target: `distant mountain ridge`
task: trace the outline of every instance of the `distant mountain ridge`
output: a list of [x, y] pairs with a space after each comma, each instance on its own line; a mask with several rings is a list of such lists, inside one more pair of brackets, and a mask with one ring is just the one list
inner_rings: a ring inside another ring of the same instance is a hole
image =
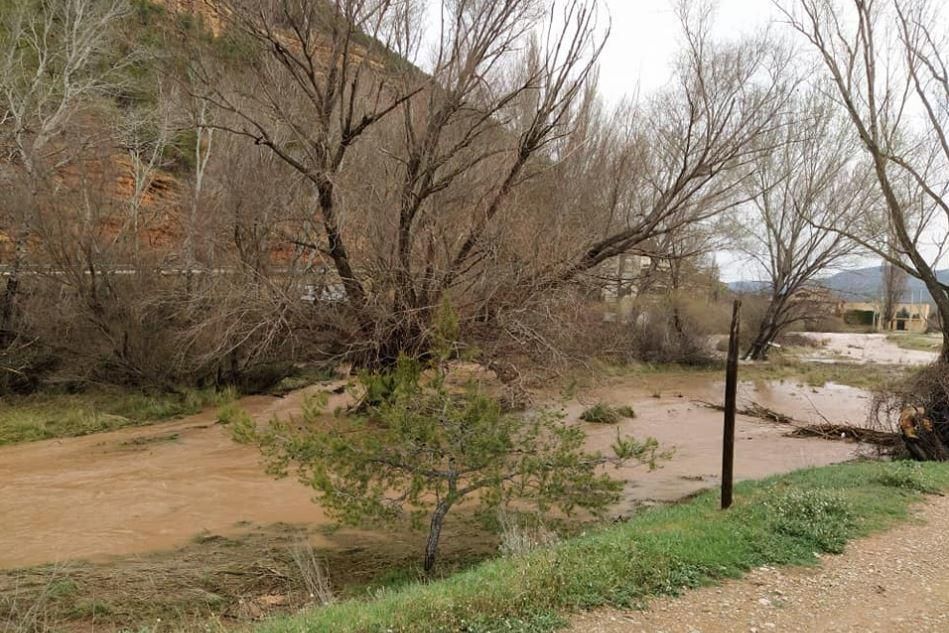
[[[883, 280], [883, 269], [880, 265], [858, 269], [842, 271], [830, 276], [816, 280], [820, 285], [836, 293], [845, 301], [866, 302], [879, 300], [882, 294]], [[906, 283], [906, 290], [901, 301], [907, 303], [932, 302], [931, 296], [922, 281], [909, 276]], [[728, 283], [729, 287], [732, 291], [742, 293], [754, 293], [767, 289], [768, 281], [739, 281]], [[949, 269], [937, 271], [938, 279], [944, 283], [949, 283]]]

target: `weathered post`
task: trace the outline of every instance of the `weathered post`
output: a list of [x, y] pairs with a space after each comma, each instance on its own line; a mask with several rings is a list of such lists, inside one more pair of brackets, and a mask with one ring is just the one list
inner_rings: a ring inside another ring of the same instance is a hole
[[723, 456], [721, 486], [721, 509], [728, 509], [732, 503], [734, 448], [737, 383], [741, 300], [735, 300], [730, 330], [726, 372], [724, 410]]

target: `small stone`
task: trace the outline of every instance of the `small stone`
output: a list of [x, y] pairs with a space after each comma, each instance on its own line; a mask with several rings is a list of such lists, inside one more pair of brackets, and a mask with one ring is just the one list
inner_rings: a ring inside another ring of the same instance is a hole
[[763, 606], [771, 606], [771, 601], [767, 598], [763, 597], [758, 600], [759, 604]]

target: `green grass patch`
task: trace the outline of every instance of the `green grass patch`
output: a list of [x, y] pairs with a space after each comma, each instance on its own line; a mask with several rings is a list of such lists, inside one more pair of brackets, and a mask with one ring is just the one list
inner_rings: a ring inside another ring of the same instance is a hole
[[942, 346], [942, 336], [935, 335], [912, 333], [907, 334], [889, 334], [886, 339], [896, 344], [899, 348], [908, 350], [936, 352], [940, 351]]
[[773, 359], [766, 363], [744, 364], [739, 367], [739, 380], [797, 381], [808, 386], [820, 387], [830, 383], [840, 384], [862, 389], [873, 390], [882, 387], [906, 376], [909, 370], [903, 365], [861, 364], [844, 362], [820, 363], [799, 361], [793, 358], [774, 355]]
[[[912, 369], [903, 365], [861, 364], [843, 361], [837, 362], [808, 362], [800, 360], [795, 352], [773, 353], [768, 362], [742, 363], [739, 368], [739, 379], [743, 381], [759, 380], [774, 381], [795, 381], [803, 385], [818, 387], [833, 383], [869, 390], [877, 389], [905, 377]], [[640, 363], [624, 365], [599, 365], [595, 368], [601, 375], [610, 378], [628, 378], [675, 375], [690, 378], [724, 379], [724, 360], [699, 366], [690, 366], [679, 364], [658, 364]]]
[[41, 393], [29, 396], [8, 398], [0, 408], [0, 445], [64, 437], [73, 437], [165, 420], [196, 413], [209, 406], [220, 406], [234, 399], [238, 394], [232, 389], [186, 390], [174, 393], [152, 394], [116, 390], [85, 391], [77, 394], [53, 393]]
[[921, 490], [949, 489], [949, 465], [866, 462], [799, 471], [786, 476], [737, 485], [735, 506], [727, 513], [717, 509], [718, 497], [711, 491], [685, 503], [645, 511], [629, 522], [604, 528], [529, 554], [493, 560], [439, 582], [410, 584], [394, 590], [379, 590], [372, 599], [352, 600], [265, 623], [257, 629], [259, 633], [320, 632], [347, 633], [483, 631], [515, 631], [537, 633], [559, 629], [566, 613], [608, 605], [626, 607], [641, 605], [651, 596], [670, 594], [740, 575], [759, 565], [814, 565], [820, 552], [839, 552], [847, 541], [887, 527], [906, 517], [910, 504], [921, 498]]

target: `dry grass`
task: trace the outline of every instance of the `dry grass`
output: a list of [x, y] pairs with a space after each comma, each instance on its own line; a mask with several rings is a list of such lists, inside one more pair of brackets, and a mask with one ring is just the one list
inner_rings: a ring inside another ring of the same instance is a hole
[[290, 548], [290, 553], [299, 575], [312, 601], [319, 605], [331, 604], [335, 599], [330, 582], [323, 563], [317, 554], [309, 540], [300, 537]]
[[[268, 527], [245, 526], [246, 533], [235, 535], [200, 534], [188, 545], [177, 550], [138, 556], [126, 556], [101, 564], [84, 562], [0, 571], [0, 633], [62, 633], [115, 632], [186, 633], [246, 629], [249, 624], [277, 614], [291, 613], [308, 606], [365, 595], [378, 589], [413, 582], [422, 576], [417, 567], [422, 540], [410, 530], [381, 535], [345, 532], [323, 534], [337, 545], [317, 552], [309, 543], [314, 533], [301, 526], [277, 525]], [[443, 574], [450, 574], [497, 553], [497, 538], [457, 523], [446, 532]]]
[[525, 554], [540, 548], [552, 546], [560, 540], [558, 534], [538, 519], [528, 516], [522, 516], [503, 511], [498, 514], [498, 520], [500, 532], [500, 541], [499, 551], [504, 556], [513, 556]]

